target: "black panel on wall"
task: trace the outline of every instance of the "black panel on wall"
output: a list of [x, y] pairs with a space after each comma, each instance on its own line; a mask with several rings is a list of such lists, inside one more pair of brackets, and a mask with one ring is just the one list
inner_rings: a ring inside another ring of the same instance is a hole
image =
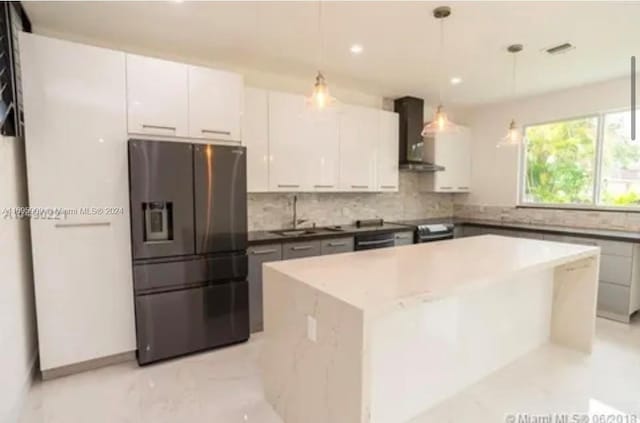
[[0, 133], [5, 136], [22, 136], [24, 124], [19, 51], [18, 42], [18, 35], [19, 31], [31, 32], [31, 24], [20, 2], [1, 1], [0, 6]]

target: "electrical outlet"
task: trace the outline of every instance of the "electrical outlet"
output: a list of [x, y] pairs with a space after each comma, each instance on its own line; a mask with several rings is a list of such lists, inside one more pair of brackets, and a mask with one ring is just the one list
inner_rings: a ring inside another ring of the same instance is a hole
[[307, 315], [307, 336], [309, 340], [313, 342], [317, 342], [317, 320], [313, 317], [309, 315]]

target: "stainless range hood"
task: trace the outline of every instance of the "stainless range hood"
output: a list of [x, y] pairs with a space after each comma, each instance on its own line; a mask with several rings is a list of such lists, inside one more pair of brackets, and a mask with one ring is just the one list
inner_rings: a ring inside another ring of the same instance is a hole
[[395, 112], [399, 113], [399, 166], [401, 170], [406, 170], [418, 172], [432, 172], [445, 170], [445, 168], [436, 164], [424, 161], [424, 141], [421, 134], [423, 127], [423, 122], [424, 100], [419, 98], [411, 97], [402, 97], [394, 101], [394, 108]]

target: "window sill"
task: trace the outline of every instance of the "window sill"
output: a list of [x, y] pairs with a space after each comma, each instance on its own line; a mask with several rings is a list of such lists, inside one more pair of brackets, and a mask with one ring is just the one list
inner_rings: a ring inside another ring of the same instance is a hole
[[532, 204], [525, 204], [517, 204], [515, 208], [530, 209], [545, 209], [552, 210], [575, 211], [583, 211], [606, 212], [631, 213], [640, 213], [640, 207], [631, 207], [609, 206], [599, 206], [587, 205], [583, 206], [577, 205], [554, 205]]

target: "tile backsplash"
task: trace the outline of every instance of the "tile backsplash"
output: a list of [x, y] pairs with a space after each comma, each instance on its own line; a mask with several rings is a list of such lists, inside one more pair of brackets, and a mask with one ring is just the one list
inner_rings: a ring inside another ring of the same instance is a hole
[[[400, 219], [415, 219], [433, 217], [449, 217], [453, 215], [453, 194], [420, 193], [421, 174], [409, 172], [400, 172], [398, 193], [298, 193], [297, 215], [298, 219], [307, 219], [305, 223], [299, 226], [307, 226], [314, 222], [319, 226], [352, 223], [358, 219], [382, 218], [389, 221]], [[249, 230], [279, 229], [292, 227], [292, 206], [293, 194], [285, 193], [248, 194], [248, 218]]]
[[640, 231], [640, 213], [582, 210], [540, 209], [461, 204], [455, 204], [454, 209], [454, 215], [458, 218], [463, 218], [487, 220], [516, 223], [523, 223], [553, 225], [586, 228], [634, 231]]

